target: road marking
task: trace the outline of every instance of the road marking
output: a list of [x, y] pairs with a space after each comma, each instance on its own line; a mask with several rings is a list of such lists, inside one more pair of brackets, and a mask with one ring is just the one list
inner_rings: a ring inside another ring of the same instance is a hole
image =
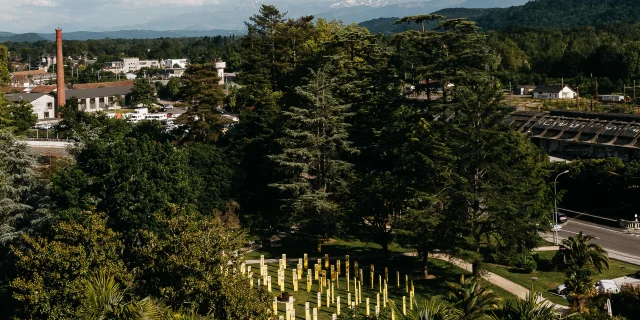
[[589, 214], [581, 212], [574, 211], [566, 209], [558, 208], [558, 211], [564, 211], [580, 215], [584, 215], [587, 216], [601, 219], [616, 222], [618, 222], [619, 221], [614, 219], [598, 216]]
[[[564, 232], [572, 234], [579, 234], [579, 232], [575, 232], [561, 229], [557, 230], [560, 232]], [[594, 239], [601, 239], [598, 237], [594, 237]]]
[[586, 223], [579, 222], [573, 219], [568, 220], [572, 223], [586, 226], [591, 227], [597, 229], [605, 230], [610, 232], [622, 234], [628, 234], [628, 233], [621, 231], [615, 230], [608, 228]]

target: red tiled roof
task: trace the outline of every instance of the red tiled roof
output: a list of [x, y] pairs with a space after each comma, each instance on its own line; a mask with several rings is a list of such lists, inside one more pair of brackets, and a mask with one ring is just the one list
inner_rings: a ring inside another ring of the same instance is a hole
[[49, 93], [55, 90], [58, 87], [55, 85], [41, 85], [33, 88], [30, 92], [33, 93]]
[[15, 76], [23, 76], [38, 75], [42, 75], [47, 74], [47, 71], [43, 70], [31, 70], [29, 71], [21, 71], [13, 72], [12, 75]]
[[25, 89], [24, 88], [14, 87], [1, 87], [0, 85], [0, 93], [8, 93], [17, 92], [21, 92]]

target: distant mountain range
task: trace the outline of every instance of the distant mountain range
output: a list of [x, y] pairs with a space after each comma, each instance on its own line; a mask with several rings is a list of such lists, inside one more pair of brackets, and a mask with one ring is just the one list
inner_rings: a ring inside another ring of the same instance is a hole
[[[257, 13], [264, 0], [236, 0], [234, 1], [219, 1], [220, 5], [215, 5], [195, 11], [188, 11], [183, 7], [177, 7], [174, 14], [154, 18], [145, 22], [113, 28], [109, 31], [101, 30], [92, 32], [88, 31], [64, 32], [64, 38], [68, 40], [81, 40], [111, 38], [126, 38], [192, 37], [240, 34], [245, 32], [244, 22], [249, 20], [250, 16]], [[388, 32], [382, 26], [386, 21], [379, 18], [392, 17], [401, 17], [411, 15], [426, 14], [442, 10], [460, 10], [456, 8], [475, 8], [504, 7], [524, 4], [528, 0], [363, 0], [272, 0], [282, 12], [286, 12], [288, 17], [294, 18], [305, 15], [312, 15], [329, 20], [340, 20], [347, 24], [364, 22], [376, 18], [381, 31]], [[0, 31], [0, 42], [13, 41], [29, 41], [54, 40], [54, 33], [34, 33], [16, 34]], [[460, 11], [450, 17], [462, 16], [481, 19], [485, 11], [477, 11], [485, 9], [475, 9], [464, 12]], [[398, 30], [412, 26], [396, 26]], [[574, 1], [572, 0], [553, 0], [557, 1]]]
[[[557, 28], [564, 29], [585, 26], [597, 26], [604, 23], [610, 24], [614, 23], [633, 24], [640, 21], [640, 7], [637, 0], [537, 0], [529, 1], [522, 5], [505, 8], [451, 8], [440, 10], [434, 13], [443, 15], [449, 18], [467, 18], [477, 22], [483, 30], [491, 30], [502, 29], [512, 26], [539, 27]], [[400, 15], [390, 18], [382, 18], [366, 21], [359, 24], [373, 32], [390, 33], [396, 33], [408, 30], [419, 30], [417, 25], [393, 25]], [[466, 6], [474, 5], [471, 0], [465, 1]], [[503, 1], [494, 0], [495, 4]]]
[[[80, 31], [63, 33], [64, 40], [78, 40], [103, 39], [107, 38], [118, 39], [147, 39], [167, 37], [168, 38], [193, 37], [218, 36], [241, 35], [246, 31], [240, 30], [212, 30], [183, 30], [165, 31], [143, 30], [126, 30], [114, 31], [92, 32]], [[55, 41], [55, 33], [45, 33], [39, 34], [35, 33], [15, 34], [7, 32], [0, 32], [0, 42], [26, 42], [49, 41]]]
[[485, 29], [500, 29], [514, 25], [534, 27], [567, 28], [586, 26], [597, 26], [604, 23], [616, 23], [633, 24], [640, 21], [640, 4], [638, 0], [537, 0], [528, 2], [523, 5], [492, 11], [476, 19], [481, 27]]

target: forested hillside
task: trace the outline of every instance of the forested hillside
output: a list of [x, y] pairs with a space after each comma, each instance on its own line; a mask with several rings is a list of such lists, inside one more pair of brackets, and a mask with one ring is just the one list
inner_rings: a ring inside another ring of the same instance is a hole
[[557, 28], [568, 28], [580, 26], [596, 26], [600, 24], [620, 22], [625, 23], [634, 23], [640, 20], [640, 7], [637, 0], [538, 0], [529, 2], [524, 5], [493, 11], [477, 19], [482, 29], [500, 29], [511, 25], [532, 26], [541, 26]]
[[10, 33], [6, 32], [2, 32], [1, 34], [0, 32], [0, 43], [3, 42], [35, 42], [40, 41], [45, 39], [39, 35], [35, 33], [15, 34]]
[[[393, 24], [400, 18], [396, 17], [389, 18], [381, 18], [363, 22], [359, 25], [366, 28], [373, 33], [393, 34], [411, 30], [420, 30], [422, 25], [416, 24]], [[451, 8], [438, 11], [438, 13], [449, 18], [467, 18], [471, 20], [477, 19], [493, 11], [498, 11], [502, 10], [498, 8], [485, 9]], [[425, 23], [425, 26], [432, 30], [437, 24], [437, 22]]]
[[[598, 26], [602, 24], [623, 23], [634, 23], [640, 20], [640, 6], [636, 0], [537, 0], [528, 2], [521, 6], [515, 6], [508, 8], [479, 9], [459, 8], [444, 9], [434, 13], [451, 18], [467, 18], [477, 22], [483, 30], [493, 30], [502, 29], [512, 26], [541, 27], [565, 29], [584, 26]], [[416, 28], [418, 26], [396, 26], [392, 24], [394, 18], [386, 18], [362, 22], [361, 25], [373, 32], [396, 33]]]

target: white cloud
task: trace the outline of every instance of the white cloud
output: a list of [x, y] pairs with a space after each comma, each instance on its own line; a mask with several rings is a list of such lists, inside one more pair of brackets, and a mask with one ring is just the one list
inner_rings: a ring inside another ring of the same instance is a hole
[[17, 2], [22, 6], [27, 6], [46, 7], [55, 7], [59, 5], [55, 0], [23, 0]]

